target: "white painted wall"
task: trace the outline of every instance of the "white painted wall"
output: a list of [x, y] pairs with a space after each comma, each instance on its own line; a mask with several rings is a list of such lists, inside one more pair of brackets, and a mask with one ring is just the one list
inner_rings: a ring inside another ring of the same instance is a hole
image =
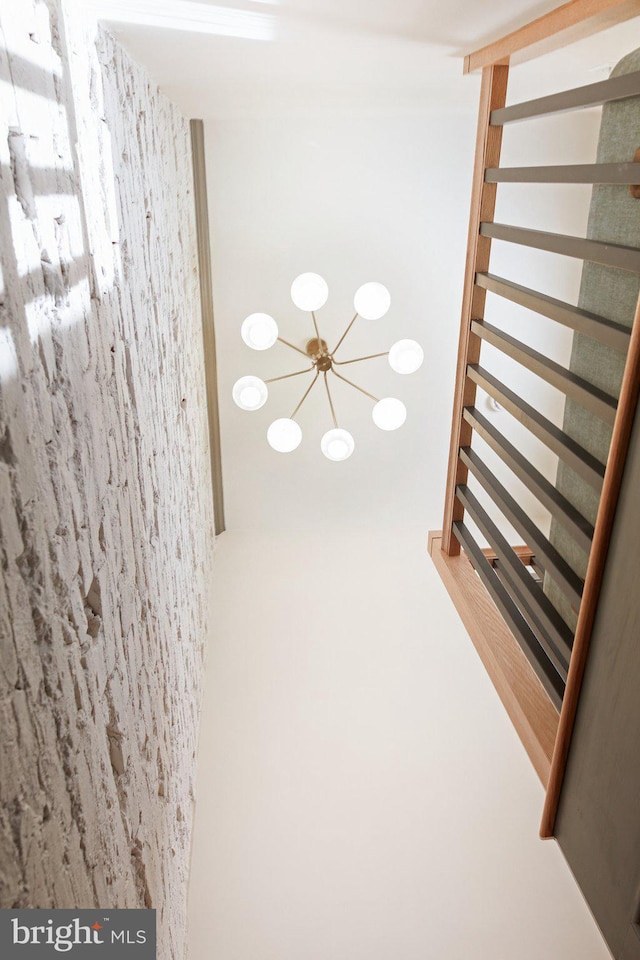
[[389, 960], [390, 956], [411, 960], [497, 960], [604, 960], [609, 956], [557, 846], [536, 837], [544, 792], [419, 538], [333, 528], [325, 539], [229, 532], [219, 540], [214, 590], [217, 636], [209, 651], [201, 737], [188, 923], [190, 960]]

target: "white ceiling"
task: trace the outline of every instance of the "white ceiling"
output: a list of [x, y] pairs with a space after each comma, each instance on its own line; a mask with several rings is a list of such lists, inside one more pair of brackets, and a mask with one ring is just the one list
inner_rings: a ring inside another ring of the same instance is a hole
[[[461, 54], [555, 6], [554, 2], [451, 0], [286, 0], [282, 3], [253, 0], [214, 4], [184, 0], [90, 0], [108, 19], [109, 27], [186, 114], [205, 118], [225, 484], [228, 528], [299, 530], [330, 522], [411, 526], [420, 536], [440, 525], [462, 282], [479, 79], [462, 75]], [[422, 370], [411, 378], [392, 375], [383, 359], [349, 369], [354, 378], [375, 395], [395, 394], [406, 402], [410, 416], [399, 432], [384, 435], [371, 424], [368, 400], [336, 390], [339, 419], [356, 437], [356, 452], [346, 464], [330, 464], [319, 452], [320, 435], [331, 426], [328, 408], [318, 387], [302, 411], [303, 445], [292, 455], [277, 455], [266, 445], [265, 432], [272, 419], [289, 415], [304, 388], [303, 378], [274, 385], [267, 406], [253, 415], [240, 412], [230, 400], [231, 385], [247, 372], [266, 378], [298, 369], [301, 358], [280, 345], [261, 355], [247, 349], [238, 336], [245, 315], [260, 309], [275, 315], [283, 336], [301, 345], [312, 331], [309, 320], [292, 306], [288, 290], [295, 275], [306, 270], [321, 272], [329, 282], [330, 298], [318, 315], [322, 329], [334, 343], [351, 316], [353, 291], [371, 278], [386, 283], [392, 294], [391, 312], [378, 324], [359, 321], [344, 347], [344, 357], [387, 349], [397, 338], [413, 337], [422, 343], [428, 356]], [[513, 73], [513, 89], [519, 95], [601, 79], [600, 63], [610, 63], [633, 46], [633, 28], [627, 25], [551, 58], [533, 82], [527, 64]], [[560, 204], [544, 186], [534, 208], [542, 229], [566, 229], [584, 215], [586, 192]], [[532, 190], [515, 188], [514, 197], [531, 207]], [[554, 130], [548, 142], [560, 142]], [[529, 140], [537, 148], [538, 133]]]
[[187, 0], [91, 0], [137, 59], [145, 63], [154, 78], [194, 117], [279, 114], [324, 109], [370, 108], [376, 100], [378, 108], [397, 110], [400, 104], [431, 104], [434, 98], [453, 104], [467, 99], [460, 80], [461, 53], [555, 6], [554, 0], [495, 0], [490, 4], [469, 0], [347, 0], [274, 0], [239, 0], [210, 3]]

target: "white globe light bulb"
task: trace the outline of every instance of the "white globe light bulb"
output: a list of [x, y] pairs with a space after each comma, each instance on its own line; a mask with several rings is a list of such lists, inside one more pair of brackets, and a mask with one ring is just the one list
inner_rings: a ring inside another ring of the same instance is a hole
[[389, 352], [388, 360], [391, 367], [394, 371], [400, 374], [411, 374], [419, 369], [424, 359], [424, 352], [420, 345], [415, 341], [408, 339], [404, 339], [393, 344]]
[[268, 397], [268, 389], [266, 383], [259, 378], [254, 376], [246, 376], [241, 378], [234, 384], [232, 392], [233, 399], [237, 406], [246, 411], [252, 411], [261, 408], [265, 403]]
[[373, 409], [372, 414], [373, 421], [382, 430], [389, 431], [397, 429], [405, 422], [407, 414], [405, 405], [399, 400], [395, 398], [387, 397], [382, 399], [376, 403]]
[[291, 295], [293, 303], [300, 309], [307, 312], [311, 312], [319, 309], [325, 304], [328, 297], [328, 286], [324, 279], [319, 275], [312, 273], [305, 273], [298, 276], [293, 282], [291, 288]]
[[339, 428], [335, 428], [326, 432], [321, 439], [321, 449], [324, 455], [329, 459], [333, 461], [342, 461], [348, 459], [353, 452], [355, 445], [353, 437], [348, 431]]
[[389, 292], [385, 286], [376, 282], [368, 282], [361, 286], [356, 292], [354, 299], [354, 307], [358, 315], [369, 320], [375, 320], [379, 319], [386, 314], [390, 306], [391, 300]]
[[264, 313], [255, 313], [248, 316], [244, 321], [241, 328], [241, 336], [246, 345], [255, 350], [265, 350], [271, 347], [276, 341], [278, 337], [278, 329], [276, 321], [270, 316]]
[[269, 427], [267, 433], [267, 439], [270, 446], [275, 450], [279, 452], [286, 453], [291, 452], [299, 446], [302, 439], [302, 432], [300, 427], [296, 421], [286, 418], [281, 418], [274, 421]]

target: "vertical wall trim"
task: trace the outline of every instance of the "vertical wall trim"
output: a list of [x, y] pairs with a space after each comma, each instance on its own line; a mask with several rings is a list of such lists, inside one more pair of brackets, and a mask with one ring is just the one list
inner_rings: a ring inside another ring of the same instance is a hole
[[215, 532], [217, 536], [225, 530], [218, 392], [211, 264], [211, 255], [208, 210], [203, 120], [191, 119], [190, 123], [198, 252], [204, 354], [211, 460]]

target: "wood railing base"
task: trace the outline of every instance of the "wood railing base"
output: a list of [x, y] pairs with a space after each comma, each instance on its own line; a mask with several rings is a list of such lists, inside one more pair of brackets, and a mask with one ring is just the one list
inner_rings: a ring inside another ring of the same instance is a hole
[[457, 556], [448, 556], [442, 549], [442, 532], [429, 532], [428, 549], [438, 572], [532, 763], [544, 787], [548, 781], [559, 716], [523, 652], [506, 625], [464, 553]]

